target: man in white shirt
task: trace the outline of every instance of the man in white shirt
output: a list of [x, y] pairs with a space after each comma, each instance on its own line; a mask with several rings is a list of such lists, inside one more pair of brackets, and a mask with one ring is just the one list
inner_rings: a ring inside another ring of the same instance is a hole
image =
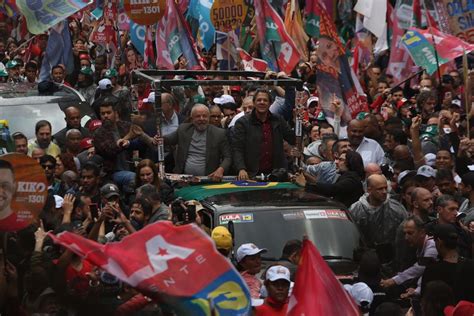
[[350, 121], [347, 130], [348, 134], [348, 138], [352, 148], [362, 156], [363, 162], [365, 167], [370, 163], [375, 163], [379, 165], [383, 164], [384, 160], [385, 154], [382, 148], [375, 140], [368, 138], [364, 137], [364, 131], [365, 127], [363, 122], [355, 119]]

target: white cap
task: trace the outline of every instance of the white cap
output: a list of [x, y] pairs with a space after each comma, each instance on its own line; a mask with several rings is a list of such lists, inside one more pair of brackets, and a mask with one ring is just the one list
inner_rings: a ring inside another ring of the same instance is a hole
[[422, 165], [424, 166], [419, 167], [417, 171], [417, 175], [422, 176], [429, 178], [432, 177], [433, 179], [436, 175], [436, 171], [431, 166], [427, 165]]
[[303, 153], [306, 156], [318, 156], [320, 155], [319, 150], [319, 146], [321, 145], [322, 141], [320, 140], [316, 140], [308, 145], [308, 146], [304, 148]]
[[236, 258], [237, 262], [240, 262], [244, 257], [253, 255], [261, 253], [267, 252], [267, 249], [263, 248], [262, 249], [258, 248], [255, 244], [251, 243], [245, 243], [247, 244], [243, 244], [237, 249]]
[[64, 199], [62, 197], [58, 195], [54, 195], [55, 203], [55, 208], [58, 209], [62, 207], [63, 205]]
[[148, 96], [147, 98], [143, 99], [143, 103], [155, 103], [155, 92], [151, 92]]
[[431, 166], [431, 167], [435, 166], [436, 159], [436, 155], [432, 153], [428, 153], [424, 156], [425, 158], [426, 165]]
[[307, 101], [307, 105], [309, 108], [309, 105], [313, 102], [319, 102], [319, 98], [315, 96], [310, 97]]
[[112, 83], [110, 79], [103, 79], [99, 81], [99, 89], [104, 90], [106, 90], [112, 88]]
[[269, 268], [266, 273], [266, 280], [273, 281], [271, 282], [282, 279], [289, 281], [287, 282], [291, 282], [290, 277], [290, 272], [288, 268], [281, 265], [277, 265]]
[[215, 104], [220, 105], [228, 103], [235, 103], [235, 102], [234, 98], [230, 95], [225, 94], [220, 97], [214, 98], [213, 101]]
[[[365, 307], [370, 307], [373, 301], [374, 296], [373, 292], [367, 284], [362, 282], [360, 282], [352, 285], [346, 284], [344, 286], [345, 290], [351, 295], [356, 302], [358, 306]], [[366, 302], [366, 304], [362, 303]]]

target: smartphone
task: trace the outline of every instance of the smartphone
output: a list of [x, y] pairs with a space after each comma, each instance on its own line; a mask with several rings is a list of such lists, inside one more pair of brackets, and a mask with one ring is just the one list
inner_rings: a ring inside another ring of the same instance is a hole
[[97, 203], [91, 203], [89, 207], [90, 207], [90, 210], [91, 216], [93, 219], [97, 219], [98, 217], [98, 215], [99, 207]]

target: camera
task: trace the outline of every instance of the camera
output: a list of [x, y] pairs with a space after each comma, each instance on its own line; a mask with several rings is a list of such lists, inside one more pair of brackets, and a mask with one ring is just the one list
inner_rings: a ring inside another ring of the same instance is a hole
[[184, 200], [180, 198], [174, 200], [171, 205], [171, 209], [173, 218], [173, 221], [177, 224], [187, 224], [192, 223], [196, 221], [196, 205], [185, 205]]

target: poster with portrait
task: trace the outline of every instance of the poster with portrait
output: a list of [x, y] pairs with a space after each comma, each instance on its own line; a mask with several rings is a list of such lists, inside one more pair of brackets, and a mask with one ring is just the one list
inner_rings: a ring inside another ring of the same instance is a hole
[[36, 221], [45, 204], [48, 192], [48, 186], [44, 170], [37, 161], [25, 155], [16, 153], [0, 155], [0, 232], [17, 231], [27, 227], [32, 223]]

